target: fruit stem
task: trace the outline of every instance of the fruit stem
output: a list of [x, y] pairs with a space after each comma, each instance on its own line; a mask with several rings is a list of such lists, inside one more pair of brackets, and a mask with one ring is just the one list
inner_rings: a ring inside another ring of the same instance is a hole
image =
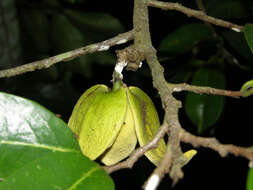
[[114, 71], [113, 74], [113, 86], [112, 91], [116, 91], [121, 87], [123, 83], [121, 78], [121, 74], [116, 71]]

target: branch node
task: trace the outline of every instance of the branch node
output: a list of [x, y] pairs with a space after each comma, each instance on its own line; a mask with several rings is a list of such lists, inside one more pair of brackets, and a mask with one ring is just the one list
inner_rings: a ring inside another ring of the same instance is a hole
[[140, 69], [143, 59], [140, 55], [136, 50], [133, 45], [131, 45], [121, 50], [116, 50], [117, 56], [118, 58], [118, 62], [122, 62], [123, 61], [127, 63], [127, 68], [125, 69], [129, 70], [136, 71], [139, 67]]

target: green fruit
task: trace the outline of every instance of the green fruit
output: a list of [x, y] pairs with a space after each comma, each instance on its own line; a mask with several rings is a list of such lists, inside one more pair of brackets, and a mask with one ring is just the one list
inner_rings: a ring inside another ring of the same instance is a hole
[[246, 82], [242, 85], [242, 86], [240, 90], [242, 97], [247, 97], [252, 95], [253, 93], [253, 80], [251, 80]]
[[[86, 91], [77, 102], [69, 121], [68, 125], [77, 137], [83, 154], [93, 160], [98, 158], [106, 165], [112, 165], [122, 160], [131, 154], [135, 148], [138, 139], [140, 146], [142, 146], [149, 142], [156, 134], [160, 126], [160, 124], [157, 112], [150, 98], [140, 89], [136, 87], [127, 87], [124, 85], [116, 89], [111, 90], [104, 85], [95, 85]], [[151, 162], [157, 165], [161, 160], [166, 148], [165, 141], [161, 139], [157, 148], [149, 151], [145, 154]]]
[[[77, 138], [82, 152], [86, 156], [93, 160], [98, 158], [106, 165], [112, 165], [117, 163], [130, 155], [134, 150], [138, 141], [142, 147], [153, 139], [160, 127], [159, 117], [152, 101], [147, 94], [137, 87], [128, 87], [119, 83], [115, 83], [112, 90], [107, 87], [107, 86], [99, 84], [92, 87], [85, 91], [76, 104], [69, 120], [68, 125], [70, 127]], [[160, 139], [157, 148], [149, 150], [145, 154], [150, 161], [156, 165], [161, 161], [165, 152], [166, 146], [164, 139]], [[185, 161], [187, 162], [196, 154], [196, 150], [191, 150], [184, 153]]]
[[[136, 133], [140, 146], [143, 146], [153, 139], [157, 132], [160, 126], [160, 123], [158, 115], [152, 101], [147, 94], [140, 89], [136, 87], [130, 87], [128, 91], [128, 96], [132, 111], [134, 120], [136, 121], [135, 127]], [[163, 157], [166, 147], [164, 140], [160, 140], [156, 149], [152, 149], [149, 151], [145, 153], [145, 154], [150, 161], [156, 165], [158, 165], [160, 161]]]

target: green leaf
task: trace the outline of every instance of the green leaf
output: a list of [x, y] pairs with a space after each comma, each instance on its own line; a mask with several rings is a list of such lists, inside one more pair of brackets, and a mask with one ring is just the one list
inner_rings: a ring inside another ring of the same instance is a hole
[[[63, 15], [54, 15], [54, 16], [51, 23], [51, 31], [50, 35], [54, 52], [57, 53], [61, 53], [79, 48], [88, 44], [92, 42], [77, 28], [77, 27], [73, 25], [67, 17]], [[88, 78], [92, 76], [92, 68], [90, 59], [90, 55], [84, 55], [76, 58], [72, 60], [66, 64], [64, 65], [68, 68], [66, 70], [70, 71], [71, 70], [79, 73]]]
[[51, 23], [51, 40], [53, 43], [53, 47], [56, 52], [56, 53], [60, 53], [78, 48], [79, 48], [90, 43], [88, 37], [84, 36], [77, 27], [73, 25], [69, 19], [65, 16], [61, 14], [58, 14], [53, 16]]
[[172, 55], [177, 55], [185, 53], [189, 51], [196, 45], [201, 42], [208, 40], [212, 40], [212, 33], [207, 25], [195, 23], [197, 24], [187, 24], [182, 26], [166, 36], [162, 41], [160, 45], [160, 51], [171, 54]]
[[88, 12], [72, 10], [67, 10], [64, 12], [68, 17], [85, 35], [91, 37], [94, 43], [95, 42], [107, 39], [108, 38], [123, 32], [124, 31], [124, 27], [123, 26], [118, 19], [106, 13], [102, 13]]
[[247, 183], [246, 188], [248, 190], [253, 190], [253, 168], [250, 168], [248, 172], [248, 175], [246, 185]]
[[0, 189], [11, 190], [28, 190], [32, 189], [41, 190], [48, 189], [52, 190], [67, 189], [71, 190], [92, 189], [115, 189], [111, 179], [100, 166], [82, 155], [77, 142], [74, 138], [71, 131], [63, 121], [47, 110], [35, 102], [5, 93], [0, 93], [0, 177], [3, 181], [0, 184]]
[[237, 52], [247, 61], [250, 63], [253, 63], [253, 55], [242, 33], [235, 32], [233, 31], [227, 30], [221, 33], [222, 35], [231, 47]]
[[[223, 111], [224, 105], [224, 96], [204, 95], [195, 94], [191, 92], [187, 93], [185, 105], [185, 110], [187, 115], [193, 123], [197, 126], [198, 131], [199, 135], [205, 131], [217, 121], [221, 115]], [[225, 87], [225, 79], [223, 75], [223, 74], [218, 71], [209, 69], [199, 69], [195, 74], [192, 81], [192, 85], [203, 86], [207, 86], [216, 88], [220, 89], [224, 89]]]
[[248, 45], [250, 48], [253, 54], [253, 24], [249, 24], [249, 23], [245, 25], [244, 30], [244, 35]]

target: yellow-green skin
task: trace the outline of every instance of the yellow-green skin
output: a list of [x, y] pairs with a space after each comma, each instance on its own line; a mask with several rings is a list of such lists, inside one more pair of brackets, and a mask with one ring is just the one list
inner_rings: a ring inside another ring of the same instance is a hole
[[[79, 144], [84, 155], [93, 160], [97, 159], [99, 157], [104, 164], [109, 165], [114, 164], [127, 157], [135, 148], [138, 140], [141, 147], [153, 139], [159, 128], [160, 124], [157, 112], [150, 98], [140, 89], [136, 87], [129, 87], [123, 86], [116, 90], [111, 90], [104, 85], [95, 85], [86, 91], [77, 102], [69, 121], [68, 125], [72, 130], [74, 134], [78, 137]], [[145, 154], [151, 162], [157, 165], [162, 158], [166, 147], [163, 139], [161, 139], [157, 148], [149, 151]]]
[[[104, 85], [99, 84], [88, 89], [80, 98], [75, 106], [69, 121], [68, 124], [77, 138], [82, 152], [86, 156], [93, 160], [98, 158], [106, 165], [112, 165], [117, 163], [131, 154], [135, 148], [138, 139], [140, 146], [143, 146], [153, 139], [160, 127], [159, 117], [152, 101], [145, 92], [136, 87], [126, 87], [125, 85], [114, 88], [111, 90]], [[150, 161], [156, 165], [162, 160], [166, 147], [164, 139], [161, 139], [158, 144], [157, 148], [148, 151], [144, 154]], [[187, 162], [197, 153], [194, 149], [184, 153]]]
[[[158, 114], [156, 110], [152, 101], [147, 94], [140, 89], [136, 87], [129, 87], [128, 93], [128, 97], [131, 107], [133, 113], [133, 117], [135, 121], [135, 127], [136, 133], [140, 146], [143, 146], [153, 139], [159, 129], [160, 125]], [[156, 149], [152, 149], [149, 151], [145, 153], [145, 155], [150, 161], [156, 165], [158, 165], [161, 160], [163, 157], [166, 147], [164, 140], [160, 140]]]
[[253, 80], [251, 80], [246, 82], [242, 85], [242, 86], [240, 91], [242, 96], [243, 97], [247, 97], [253, 94]]

